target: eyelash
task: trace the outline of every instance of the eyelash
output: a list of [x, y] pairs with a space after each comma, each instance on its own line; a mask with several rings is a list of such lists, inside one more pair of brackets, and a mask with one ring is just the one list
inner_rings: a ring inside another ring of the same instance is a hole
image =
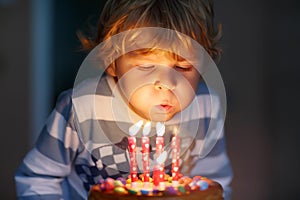
[[155, 66], [153, 65], [140, 65], [137, 67], [141, 70], [145, 71], [153, 69]]
[[191, 69], [191, 67], [185, 67], [179, 66], [175, 66], [175, 69], [181, 71], [190, 71]]
[[[138, 65], [140, 66], [136, 66], [141, 70], [146, 71], [151, 70], [155, 68], [155, 65]], [[186, 67], [178, 66], [173, 67], [176, 69], [174, 70], [183, 71], [190, 71], [191, 69], [191, 67]]]

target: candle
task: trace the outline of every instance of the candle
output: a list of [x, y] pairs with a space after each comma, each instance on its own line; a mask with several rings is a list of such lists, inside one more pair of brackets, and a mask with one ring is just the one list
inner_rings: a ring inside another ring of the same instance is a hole
[[166, 161], [167, 157], [167, 153], [168, 152], [164, 151], [156, 158], [153, 171], [153, 182], [154, 186], [160, 189], [164, 189], [165, 185], [164, 184], [164, 170], [163, 171], [163, 175], [161, 169], [165, 169], [164, 168], [163, 163]]
[[142, 144], [142, 157], [144, 180], [144, 186], [147, 187], [149, 186], [150, 172], [150, 166], [149, 159], [150, 147], [149, 138], [148, 136], [150, 132], [151, 128], [151, 124], [152, 123], [148, 122], [144, 125], [143, 131]]
[[172, 158], [172, 182], [173, 186], [177, 186], [180, 172], [179, 174], [179, 167], [180, 149], [180, 139], [178, 135], [178, 131], [177, 128], [174, 128], [173, 136], [172, 139], [171, 144], [172, 154], [171, 152]]
[[137, 167], [136, 150], [136, 138], [135, 136], [140, 129], [143, 123], [143, 121], [141, 120], [129, 128], [129, 135], [128, 140], [130, 159], [130, 171], [131, 183], [132, 187], [136, 187], [138, 183]]
[[160, 177], [159, 169], [159, 165], [157, 164], [155, 164], [153, 170], [153, 174], [152, 179], [153, 177], [153, 183], [154, 187], [157, 187], [155, 188], [159, 187], [160, 181], [159, 175]]
[[[159, 122], [156, 125], [157, 136], [156, 139], [156, 151], [157, 159], [158, 161], [160, 157], [164, 151], [164, 140], [163, 136], [165, 132], [165, 125]], [[165, 172], [164, 167], [164, 162], [159, 161], [156, 163], [155, 170], [156, 176], [154, 178], [158, 179], [153, 181], [155, 186], [159, 186], [160, 188], [164, 188], [164, 176]]]

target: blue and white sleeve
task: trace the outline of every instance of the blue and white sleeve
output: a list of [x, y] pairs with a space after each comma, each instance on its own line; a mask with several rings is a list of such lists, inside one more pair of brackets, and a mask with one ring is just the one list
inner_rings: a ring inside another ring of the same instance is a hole
[[37, 141], [35, 146], [26, 156], [17, 171], [15, 176], [16, 188], [18, 198], [23, 200], [27, 199], [34, 200], [38, 199], [49, 200], [61, 199], [65, 197], [67, 192], [63, 188], [63, 183], [70, 172], [72, 162], [76, 154], [79, 144], [79, 139], [72, 123], [72, 113], [71, 92], [69, 91], [61, 94], [59, 97], [55, 108], [49, 117]]

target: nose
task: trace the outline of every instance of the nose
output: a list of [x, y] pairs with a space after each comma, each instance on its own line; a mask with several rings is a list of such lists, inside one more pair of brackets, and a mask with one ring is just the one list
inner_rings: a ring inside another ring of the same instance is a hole
[[164, 66], [166, 67], [161, 67], [159, 71], [157, 73], [157, 78], [155, 82], [154, 83], [154, 88], [159, 91], [174, 90], [176, 86], [176, 75], [174, 71], [175, 70], [170, 67], [168, 67]]
[[173, 90], [175, 88], [171, 87], [168, 87], [170, 86], [166, 85], [159, 81], [156, 81], [154, 84], [154, 88], [159, 91]]

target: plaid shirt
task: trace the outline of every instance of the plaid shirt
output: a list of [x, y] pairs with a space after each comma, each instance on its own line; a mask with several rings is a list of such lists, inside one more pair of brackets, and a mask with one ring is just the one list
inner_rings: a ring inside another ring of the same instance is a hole
[[[86, 199], [90, 186], [96, 183], [101, 178], [111, 177], [116, 178], [121, 176], [127, 178], [130, 170], [129, 162], [127, 132], [132, 123], [123, 114], [129, 111], [118, 101], [114, 102], [116, 95], [112, 78], [107, 77], [100, 80], [86, 81], [73, 90], [64, 91], [59, 97], [55, 108], [49, 117], [33, 149], [25, 157], [15, 176], [18, 199], [73, 199]], [[200, 85], [194, 101], [201, 113], [192, 107], [188, 113], [180, 113], [166, 124], [166, 132], [164, 136], [166, 152], [170, 150], [170, 141], [172, 134], [172, 127], [180, 125], [182, 131], [181, 148], [185, 150], [181, 158], [181, 173], [188, 176], [201, 175], [218, 181], [224, 187], [226, 199], [229, 198], [232, 173], [230, 163], [226, 152], [225, 141], [223, 131], [218, 135], [214, 145], [210, 145], [207, 155], [201, 156], [202, 151], [209, 124], [214, 121], [215, 126], [214, 131], [223, 122], [218, 115], [221, 113], [217, 99], [215, 99], [217, 107], [211, 109], [211, 96], [205, 86]], [[153, 129], [150, 135], [150, 158], [152, 161], [155, 151], [155, 130]], [[170, 157], [166, 161], [166, 173], [170, 173]], [[191, 127], [196, 125], [197, 131], [191, 136]], [[140, 140], [137, 140], [137, 151], [140, 152]], [[141, 172], [142, 166], [138, 166]], [[112, 101], [114, 106], [111, 110]]]

